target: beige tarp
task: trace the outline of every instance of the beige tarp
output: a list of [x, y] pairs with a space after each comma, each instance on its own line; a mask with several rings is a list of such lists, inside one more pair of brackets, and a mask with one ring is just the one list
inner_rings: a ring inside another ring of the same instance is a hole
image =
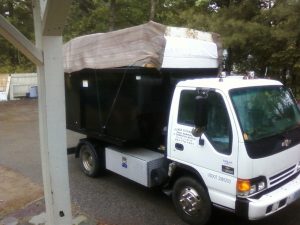
[[100, 33], [88, 35], [76, 38], [68, 42], [64, 46], [64, 67], [66, 74], [86, 68], [95, 69], [100, 69], [121, 67], [130, 66], [145, 66], [146, 63], [158, 68], [217, 68], [221, 65], [222, 51], [219, 40], [219, 35], [212, 33], [200, 31], [192, 29], [166, 26], [156, 23], [151, 21], [145, 24], [111, 32], [105, 33]]
[[149, 22], [149, 23], [133, 27], [106, 33], [100, 33], [79, 37], [67, 42], [64, 46], [64, 56], [65, 72], [69, 73], [71, 72], [80, 70], [84, 68], [89, 68], [98, 69], [119, 67], [126, 66], [142, 66], [149, 63], [159, 68], [162, 63], [164, 50], [166, 42], [164, 35], [166, 28], [166, 26], [153, 22]]

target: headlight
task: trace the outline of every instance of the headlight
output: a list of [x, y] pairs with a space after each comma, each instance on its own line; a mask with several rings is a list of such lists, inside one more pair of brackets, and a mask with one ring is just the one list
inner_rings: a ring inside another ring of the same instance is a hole
[[264, 181], [260, 181], [257, 185], [258, 190], [256, 191], [261, 191], [265, 189], [266, 187], [266, 182]]
[[242, 179], [238, 178], [237, 181], [236, 187], [237, 191], [237, 196], [240, 197], [245, 198], [253, 195], [262, 191], [267, 188], [267, 185], [265, 177], [257, 177], [259, 178], [249, 179]]

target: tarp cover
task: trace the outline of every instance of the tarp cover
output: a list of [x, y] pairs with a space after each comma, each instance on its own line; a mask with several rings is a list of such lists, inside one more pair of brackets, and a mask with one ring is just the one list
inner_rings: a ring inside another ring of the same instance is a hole
[[106, 33], [99, 33], [78, 37], [67, 42], [64, 46], [64, 69], [66, 73], [69, 73], [87, 68], [94, 69], [100, 69], [121, 67], [130, 66], [140, 66], [151, 65], [157, 68], [217, 68], [219, 64], [220, 47], [215, 34], [184, 28], [169, 27], [151, 21], [146, 24]]

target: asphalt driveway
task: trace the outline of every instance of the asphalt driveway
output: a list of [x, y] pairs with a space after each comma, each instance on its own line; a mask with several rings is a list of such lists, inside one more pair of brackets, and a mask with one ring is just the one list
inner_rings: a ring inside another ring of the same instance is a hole
[[[185, 225], [176, 214], [170, 198], [166, 196], [158, 190], [154, 189], [149, 190], [140, 185], [112, 173], [108, 173], [103, 177], [95, 179], [86, 177], [80, 170], [79, 161], [71, 154], [68, 158], [70, 186], [73, 203], [79, 206], [81, 210], [100, 222], [100, 224], [117, 225]], [[18, 172], [38, 185], [42, 186], [42, 177], [38, 133], [38, 113], [36, 100], [23, 100], [12, 102], [0, 103], [0, 165]], [[242, 225], [247, 224], [252, 225], [298, 225], [300, 220], [300, 201], [294, 202], [294, 204], [275, 215], [260, 221], [249, 222], [238, 218], [233, 214], [216, 209], [214, 209], [212, 219], [209, 225]], [[18, 188], [22, 191], [22, 185]]]

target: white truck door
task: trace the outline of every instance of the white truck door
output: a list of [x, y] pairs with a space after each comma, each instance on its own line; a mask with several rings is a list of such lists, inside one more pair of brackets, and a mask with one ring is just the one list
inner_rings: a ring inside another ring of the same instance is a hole
[[222, 201], [222, 205], [230, 208], [234, 208], [235, 197], [236, 193], [237, 161], [238, 140], [237, 133], [233, 120], [232, 113], [228, 108], [228, 102], [220, 91], [209, 91], [207, 94], [207, 125], [201, 137], [196, 137], [191, 133], [194, 128], [195, 112], [195, 98], [198, 92], [194, 89], [184, 89], [178, 88], [174, 95], [173, 101], [177, 98], [177, 103], [173, 102], [171, 110], [173, 110], [172, 117], [169, 122], [169, 134], [168, 157], [173, 160], [192, 167], [196, 169], [201, 175], [208, 188], [212, 202], [219, 203], [222, 195], [229, 196], [227, 202]]

